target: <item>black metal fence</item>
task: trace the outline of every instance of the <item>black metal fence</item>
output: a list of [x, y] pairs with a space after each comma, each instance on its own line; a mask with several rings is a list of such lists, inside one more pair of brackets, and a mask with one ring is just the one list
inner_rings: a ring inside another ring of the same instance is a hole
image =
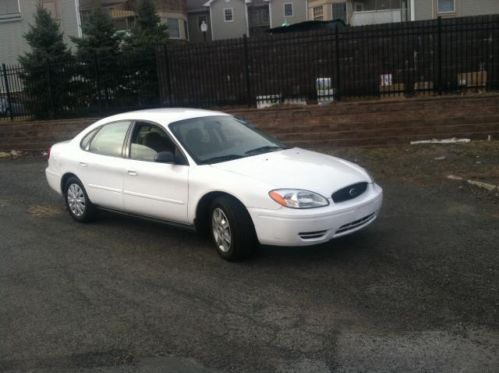
[[158, 54], [158, 67], [162, 105], [189, 105], [202, 106], [247, 104], [260, 106], [275, 103], [329, 102], [335, 100], [363, 97], [431, 95], [447, 93], [459, 93], [469, 90], [478, 91], [495, 90], [499, 89], [499, 15], [472, 17], [354, 27], [311, 33], [271, 35], [259, 38], [248, 38], [182, 46], [165, 46]]
[[89, 61], [76, 61], [61, 63], [54, 61], [43, 61], [27, 70], [19, 66], [10, 66], [2, 65], [0, 73], [0, 117], [12, 119], [16, 117], [57, 118], [84, 116], [100, 116], [118, 112], [144, 108], [158, 107], [160, 105], [155, 53], [143, 55], [133, 58], [126, 58], [121, 55], [110, 58], [101, 58], [97, 52]]
[[10, 119], [16, 116], [55, 117], [99, 115], [134, 109], [162, 106], [225, 106], [244, 105], [261, 107], [279, 103], [321, 103], [363, 97], [404, 96], [458, 94], [467, 91], [477, 92], [499, 90], [499, 15], [484, 16], [355, 27], [317, 32], [283, 34], [192, 44], [170, 44], [158, 47], [156, 56], [129, 59], [122, 56], [112, 59], [101, 59], [98, 54], [90, 61], [67, 64], [44, 63], [30, 76], [19, 66], [2, 66], [0, 85], [0, 115]]

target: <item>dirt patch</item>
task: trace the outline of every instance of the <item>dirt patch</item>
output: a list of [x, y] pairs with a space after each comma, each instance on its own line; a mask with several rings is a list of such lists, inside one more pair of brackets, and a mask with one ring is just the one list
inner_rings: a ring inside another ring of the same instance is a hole
[[27, 212], [31, 215], [36, 217], [43, 218], [56, 216], [61, 214], [62, 212], [61, 208], [48, 205], [35, 205], [28, 208]]
[[370, 170], [376, 176], [381, 177], [385, 180], [395, 180], [407, 182], [413, 184], [429, 186], [446, 182], [448, 175], [454, 175], [463, 179], [463, 183], [468, 179], [499, 186], [499, 141], [478, 141], [469, 143], [457, 144], [439, 144], [407, 145], [377, 148], [348, 148], [330, 149], [324, 148], [320, 150], [358, 163]]

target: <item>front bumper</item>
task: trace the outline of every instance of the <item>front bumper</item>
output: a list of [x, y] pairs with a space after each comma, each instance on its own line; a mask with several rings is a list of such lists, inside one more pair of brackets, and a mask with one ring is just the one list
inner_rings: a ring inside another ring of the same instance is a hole
[[261, 244], [281, 246], [307, 246], [326, 242], [334, 238], [342, 236], [358, 231], [373, 222], [377, 217], [382, 204], [383, 195], [382, 188], [375, 184], [370, 184], [366, 192], [362, 195], [352, 200], [336, 204], [332, 203], [328, 206], [323, 208], [300, 210], [296, 209], [282, 208], [275, 210], [252, 208], [248, 209], [254, 224], [258, 239]]

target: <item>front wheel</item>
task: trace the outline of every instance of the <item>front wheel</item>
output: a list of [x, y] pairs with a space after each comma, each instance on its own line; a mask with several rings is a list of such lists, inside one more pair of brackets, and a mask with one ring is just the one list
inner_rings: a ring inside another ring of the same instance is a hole
[[72, 218], [79, 222], [88, 222], [94, 219], [96, 212], [94, 205], [90, 201], [84, 187], [79, 179], [75, 177], [70, 177], [65, 185], [64, 194], [67, 208]]
[[229, 261], [235, 261], [243, 259], [251, 255], [254, 250], [256, 243], [256, 236], [251, 218], [246, 209], [240, 202], [235, 199], [228, 196], [222, 196], [215, 199], [212, 205], [210, 219], [210, 225], [212, 238], [218, 253], [221, 257]]

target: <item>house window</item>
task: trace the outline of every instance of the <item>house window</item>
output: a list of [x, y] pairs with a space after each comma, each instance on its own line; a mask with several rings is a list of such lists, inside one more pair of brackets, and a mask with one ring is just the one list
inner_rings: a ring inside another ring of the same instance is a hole
[[455, 12], [455, 0], [438, 0], [438, 12], [441, 13], [448, 13]]
[[323, 6], [313, 7], [313, 19], [316, 20], [323, 20]]
[[8, 18], [19, 17], [20, 15], [20, 11], [19, 4], [18, 0], [4, 0], [0, 1], [0, 19], [3, 18]]
[[293, 17], [293, 4], [291, 3], [285, 3], [284, 6], [284, 17]]
[[332, 6], [333, 15], [333, 19], [336, 19], [341, 20], [346, 23], [347, 19], [346, 8], [346, 2], [342, 2], [344, 3], [333, 3]]
[[233, 8], [225, 8], [223, 9], [224, 13], [224, 21], [227, 22], [233, 22]]
[[171, 38], [180, 38], [180, 34], [179, 19], [173, 18], [167, 18], [168, 31], [170, 39]]

